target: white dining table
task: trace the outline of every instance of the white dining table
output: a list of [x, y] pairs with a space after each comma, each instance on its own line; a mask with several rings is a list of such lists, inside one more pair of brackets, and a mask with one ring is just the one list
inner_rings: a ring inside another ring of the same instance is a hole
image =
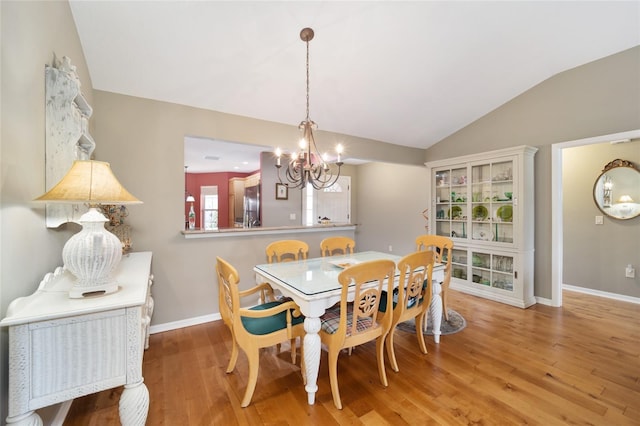
[[[321, 342], [319, 334], [321, 323], [320, 317], [325, 313], [326, 309], [332, 306], [340, 300], [341, 294], [341, 286], [337, 278], [345, 263], [355, 263], [383, 259], [389, 259], [397, 263], [402, 257], [388, 253], [372, 251], [366, 251], [343, 256], [322, 257], [290, 262], [263, 264], [254, 267], [257, 283], [267, 282], [277, 289], [286, 297], [292, 298], [300, 307], [302, 313], [305, 317], [304, 323], [305, 335], [303, 340], [306, 377], [305, 389], [308, 395], [308, 405], [314, 405], [317, 389], [317, 381], [321, 352]], [[434, 342], [439, 343], [442, 314], [441, 283], [444, 277], [444, 265], [435, 264], [432, 275], [432, 299], [429, 310], [433, 326]]]

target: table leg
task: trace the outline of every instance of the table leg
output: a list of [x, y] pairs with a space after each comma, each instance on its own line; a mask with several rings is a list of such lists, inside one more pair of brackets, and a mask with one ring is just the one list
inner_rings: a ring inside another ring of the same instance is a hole
[[443, 307], [441, 295], [441, 286], [440, 282], [434, 281], [432, 287], [432, 297], [430, 306], [429, 311], [431, 313], [432, 321], [432, 326], [434, 338], [435, 343], [438, 344], [440, 341], [441, 329], [441, 324], [443, 312]]
[[319, 368], [321, 352], [321, 340], [318, 334], [322, 323], [318, 317], [306, 317], [304, 321], [304, 328], [306, 333], [303, 340], [304, 348], [304, 358], [306, 374], [306, 384], [305, 389], [308, 394], [308, 404], [312, 406], [315, 402], [315, 395], [317, 391], [317, 380]]
[[127, 426], [132, 425], [141, 426], [145, 425], [148, 414], [149, 406], [149, 394], [147, 388], [142, 379], [137, 383], [125, 385], [119, 401], [119, 409], [120, 421], [123, 426]]

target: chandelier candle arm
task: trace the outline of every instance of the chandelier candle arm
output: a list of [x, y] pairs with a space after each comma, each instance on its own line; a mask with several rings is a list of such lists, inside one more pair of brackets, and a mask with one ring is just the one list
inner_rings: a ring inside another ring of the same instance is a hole
[[280, 174], [282, 150], [277, 147], [275, 151], [277, 172], [280, 183], [288, 187], [304, 188], [309, 184], [316, 190], [327, 188], [333, 185], [339, 177], [342, 164], [343, 147], [339, 143], [336, 148], [337, 158], [336, 163], [329, 163], [325, 155], [321, 155], [316, 145], [313, 130], [317, 129], [317, 124], [310, 119], [309, 110], [309, 42], [314, 36], [314, 31], [310, 28], [304, 28], [300, 33], [300, 37], [306, 44], [306, 119], [300, 123], [299, 128], [302, 132], [302, 138], [299, 144], [299, 151], [291, 154], [291, 158], [286, 167], [285, 177], [288, 182], [284, 182]]

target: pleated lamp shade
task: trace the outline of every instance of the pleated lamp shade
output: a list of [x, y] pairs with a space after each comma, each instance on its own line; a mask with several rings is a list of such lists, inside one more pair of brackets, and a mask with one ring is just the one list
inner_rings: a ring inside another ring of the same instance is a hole
[[56, 203], [65, 203], [69, 204], [86, 203], [90, 205], [105, 204], [136, 204], [141, 202], [123, 187], [113, 173], [108, 162], [90, 160], [76, 160], [65, 176], [49, 191], [35, 200]]

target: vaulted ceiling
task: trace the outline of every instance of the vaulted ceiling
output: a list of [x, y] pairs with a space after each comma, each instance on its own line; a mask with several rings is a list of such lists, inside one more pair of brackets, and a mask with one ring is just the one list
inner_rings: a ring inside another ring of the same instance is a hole
[[298, 36], [303, 27], [312, 27], [316, 36], [310, 43], [310, 116], [321, 129], [407, 146], [427, 148], [555, 74], [640, 44], [640, 2], [636, 1], [532, 1], [464, 2], [442, 1], [368, 1], [346, 2], [274, 1], [70, 1], [94, 89], [176, 103], [293, 125], [305, 118], [305, 45]]

